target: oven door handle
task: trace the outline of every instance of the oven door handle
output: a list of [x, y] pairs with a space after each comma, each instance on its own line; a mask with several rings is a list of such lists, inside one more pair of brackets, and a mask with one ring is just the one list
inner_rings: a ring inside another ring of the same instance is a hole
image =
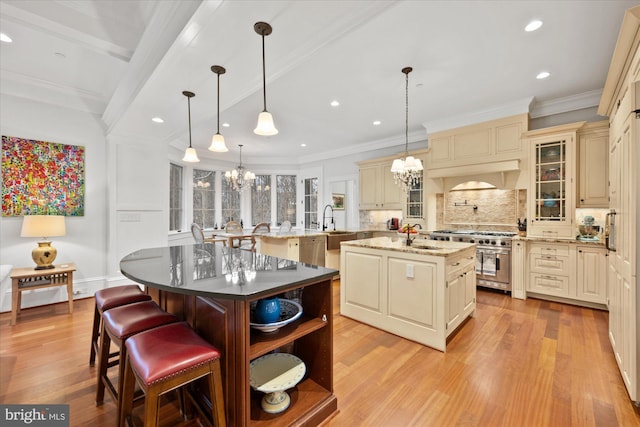
[[500, 257], [498, 256], [496, 256], [496, 271], [499, 271], [501, 269], [500, 266]]

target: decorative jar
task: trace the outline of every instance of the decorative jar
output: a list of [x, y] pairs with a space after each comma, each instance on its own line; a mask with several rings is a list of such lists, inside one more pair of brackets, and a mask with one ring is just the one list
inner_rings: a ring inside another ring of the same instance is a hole
[[281, 311], [280, 303], [278, 297], [274, 296], [258, 300], [256, 306], [254, 314], [255, 314], [255, 318], [258, 323], [266, 324], [273, 323], [278, 321], [280, 317]]

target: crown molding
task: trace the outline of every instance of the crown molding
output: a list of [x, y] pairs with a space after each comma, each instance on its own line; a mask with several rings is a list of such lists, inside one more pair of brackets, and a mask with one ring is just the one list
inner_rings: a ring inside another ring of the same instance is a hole
[[579, 94], [542, 102], [534, 102], [530, 114], [530, 118], [536, 118], [548, 116], [598, 106], [602, 95], [602, 90], [600, 89]]

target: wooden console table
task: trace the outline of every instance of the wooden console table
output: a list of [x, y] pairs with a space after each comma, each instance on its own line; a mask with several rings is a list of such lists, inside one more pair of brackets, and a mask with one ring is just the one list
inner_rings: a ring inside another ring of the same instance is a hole
[[69, 313], [73, 313], [73, 272], [77, 269], [73, 263], [58, 265], [51, 269], [41, 270], [37, 270], [34, 268], [15, 268], [11, 270], [10, 276], [12, 280], [12, 308], [11, 325], [16, 325], [17, 316], [21, 311], [22, 291], [59, 286], [66, 286], [67, 290], [69, 309]]

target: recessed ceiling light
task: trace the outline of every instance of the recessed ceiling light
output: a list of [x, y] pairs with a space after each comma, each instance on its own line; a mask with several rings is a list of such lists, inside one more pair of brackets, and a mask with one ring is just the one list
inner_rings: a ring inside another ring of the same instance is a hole
[[535, 31], [540, 28], [543, 24], [543, 22], [539, 20], [533, 20], [528, 24], [526, 25], [525, 30], [527, 32], [531, 32]]
[[54, 56], [56, 56], [58, 58], [62, 59], [66, 59], [66, 55], [64, 53], [58, 52], [54, 52]]
[[336, 107], [340, 105], [339, 101], [335, 100], [331, 101], [330, 105], [333, 107]]
[[536, 77], [538, 79], [545, 79], [549, 77], [550, 75], [550, 73], [546, 71], [542, 71], [544, 72], [540, 72]]
[[302, 147], [306, 147], [308, 145], [304, 143], [303, 143], [299, 145]]
[[164, 120], [162, 118], [158, 117], [154, 117], [153, 119], [152, 117], [152, 121], [156, 123], [164, 123]]
[[226, 122], [222, 124], [222, 126], [227, 128], [230, 127], [230, 124]]
[[372, 125], [377, 126], [381, 124], [381, 121], [377, 120], [372, 123], [374, 124]]
[[7, 43], [11, 43], [12, 41], [11, 37], [4, 33], [0, 33], [0, 41], [3, 42]]

